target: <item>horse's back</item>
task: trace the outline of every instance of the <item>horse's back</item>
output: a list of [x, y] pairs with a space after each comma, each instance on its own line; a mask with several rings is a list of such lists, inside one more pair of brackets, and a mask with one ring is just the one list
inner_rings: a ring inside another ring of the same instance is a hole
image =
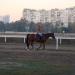
[[28, 40], [32, 40], [31, 41], [35, 39], [35, 34], [29, 34], [28, 36]]

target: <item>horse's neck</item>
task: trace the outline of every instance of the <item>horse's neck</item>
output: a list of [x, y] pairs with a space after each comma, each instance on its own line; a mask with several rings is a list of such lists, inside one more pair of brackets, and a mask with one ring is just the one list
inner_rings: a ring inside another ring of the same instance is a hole
[[47, 40], [49, 37], [51, 36], [47, 36]]

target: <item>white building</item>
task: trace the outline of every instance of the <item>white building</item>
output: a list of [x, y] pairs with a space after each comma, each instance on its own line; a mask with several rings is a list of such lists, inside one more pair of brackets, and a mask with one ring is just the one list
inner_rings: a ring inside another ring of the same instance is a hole
[[35, 17], [34, 23], [35, 22], [36, 23], [40, 22], [40, 12], [39, 11], [35, 11], [35, 15], [34, 13]]
[[28, 20], [30, 22], [38, 23], [39, 22], [45, 23], [46, 22], [51, 22], [50, 17], [51, 19], [50, 14], [50, 10], [49, 12], [45, 10], [36, 10], [24, 9], [23, 14], [23, 19]]
[[51, 23], [51, 10], [49, 10], [48, 12], [47, 10], [46, 16], [47, 20], [46, 21], [50, 23]]
[[68, 24], [69, 22], [74, 23], [75, 22], [75, 7], [73, 8], [67, 8], [63, 10], [60, 11], [61, 13], [60, 17], [62, 18], [60, 18], [62, 23], [63, 23], [64, 27], [68, 27]]
[[8, 15], [4, 16], [3, 17], [3, 21], [5, 24], [10, 22], [10, 16]]
[[64, 27], [68, 27], [69, 16], [69, 12], [67, 9], [64, 10], [59, 11], [61, 12], [60, 17], [61, 24], [62, 22]]
[[8, 15], [4, 16], [0, 16], [0, 21], [4, 22], [5, 24], [10, 22], [10, 16]]
[[31, 21], [31, 10], [29, 9], [24, 9], [23, 14], [23, 19], [30, 21]]
[[71, 8], [68, 8], [60, 10], [58, 9], [44, 10], [38, 10], [28, 9], [24, 9], [23, 14], [23, 19], [28, 20], [30, 22], [39, 23], [37, 22], [42, 22], [43, 23], [48, 22], [53, 23], [54, 27], [56, 24], [56, 23], [60, 23], [60, 27], [62, 22], [64, 27], [68, 27], [68, 23], [70, 22], [74, 23], [72, 22], [75, 22], [75, 7]]
[[74, 21], [75, 23], [75, 7], [71, 7], [73, 8], [67, 8], [67, 9], [69, 12], [69, 22], [73, 23]]
[[51, 23], [53, 23], [54, 27], [58, 21], [59, 24], [60, 22], [60, 13], [59, 9], [51, 9]]

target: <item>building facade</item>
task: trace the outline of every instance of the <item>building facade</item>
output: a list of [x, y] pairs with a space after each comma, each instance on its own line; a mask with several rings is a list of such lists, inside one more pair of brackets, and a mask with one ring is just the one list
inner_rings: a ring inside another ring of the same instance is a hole
[[40, 22], [44, 23], [47, 22], [51, 23], [55, 26], [57, 22], [61, 27], [61, 25], [62, 23], [64, 27], [68, 27], [68, 23], [70, 22], [74, 23], [72, 22], [75, 22], [75, 7], [71, 7], [73, 8], [68, 8], [60, 10], [58, 9], [44, 10], [38, 10], [28, 9], [24, 9], [23, 12], [23, 19], [27, 20], [27, 21], [36, 23]]
[[0, 21], [4, 22], [4, 24], [11, 22], [10, 21], [10, 16], [8, 15], [4, 15], [6, 16], [0, 16]]

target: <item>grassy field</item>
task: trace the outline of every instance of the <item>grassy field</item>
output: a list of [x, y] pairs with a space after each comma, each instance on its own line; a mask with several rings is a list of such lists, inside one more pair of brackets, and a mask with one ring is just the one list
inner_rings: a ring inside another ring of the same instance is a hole
[[19, 51], [15, 52], [9, 51], [11, 52], [0, 52], [0, 75], [75, 75], [75, 67], [74, 62], [75, 64], [74, 56], [75, 54], [67, 53], [69, 54], [59, 53], [53, 53], [49, 52], [51, 53], [47, 52], [49, 53], [45, 52], [35, 51], [36, 52], [32, 51], [18, 52]]
[[73, 65], [63, 65], [65, 64], [60, 65], [56, 64], [52, 65], [47, 62], [43, 62], [41, 61], [37, 62], [33, 61], [35, 62], [31, 61], [29, 62], [24, 61], [26, 62], [22, 61], [20, 62], [11, 62], [1, 65], [0, 66], [0, 75], [75, 75], [75, 69], [71, 66]]
[[[74, 50], [70, 51], [72, 50], [69, 51], [61, 49], [63, 50], [50, 50], [52, 49], [46, 50], [33, 50], [27, 51], [23, 49], [19, 48], [18, 46], [22, 46], [20, 45], [15, 44], [15, 46], [9, 44], [5, 45], [1, 44], [0, 47], [0, 75], [75, 75], [75, 52]], [[16, 51], [16, 48], [15, 47], [18, 47]], [[23, 44], [22, 47], [23, 48]], [[9, 47], [11, 48], [8, 48]]]

